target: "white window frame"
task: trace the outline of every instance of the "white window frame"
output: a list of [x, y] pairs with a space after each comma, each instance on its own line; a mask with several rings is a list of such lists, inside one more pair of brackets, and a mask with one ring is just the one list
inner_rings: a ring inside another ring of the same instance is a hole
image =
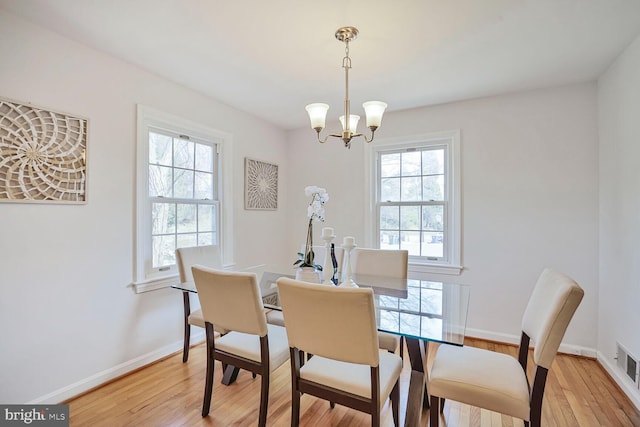
[[233, 265], [233, 244], [232, 233], [233, 227], [232, 168], [231, 135], [144, 105], [137, 105], [137, 145], [136, 226], [135, 257], [134, 266], [135, 270], [133, 284], [136, 294], [166, 287], [176, 283], [178, 276], [177, 266], [173, 265], [168, 268], [157, 269], [151, 268], [151, 217], [148, 187], [149, 131], [156, 129], [164, 130], [174, 133], [187, 135], [201, 140], [210, 141], [216, 144], [219, 161], [218, 162], [217, 191], [219, 203], [218, 218], [218, 243], [221, 249], [224, 266]]
[[365, 218], [365, 244], [370, 247], [379, 247], [379, 222], [377, 205], [380, 192], [378, 187], [379, 179], [378, 157], [381, 152], [431, 146], [446, 146], [447, 150], [445, 173], [445, 199], [447, 203], [446, 213], [448, 226], [445, 232], [444, 256], [442, 260], [427, 260], [423, 257], [409, 257], [409, 272], [459, 275], [463, 268], [461, 262], [461, 203], [460, 136], [460, 129], [409, 136], [377, 140], [365, 147], [365, 204], [368, 209]]

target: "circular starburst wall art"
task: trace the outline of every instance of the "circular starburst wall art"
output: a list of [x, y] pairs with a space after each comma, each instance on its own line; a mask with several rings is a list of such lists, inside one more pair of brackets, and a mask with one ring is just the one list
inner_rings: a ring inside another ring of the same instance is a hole
[[245, 209], [252, 210], [276, 210], [278, 199], [278, 165], [251, 159], [245, 157]]
[[0, 98], [0, 202], [81, 203], [86, 203], [86, 159], [88, 119], [52, 111]]

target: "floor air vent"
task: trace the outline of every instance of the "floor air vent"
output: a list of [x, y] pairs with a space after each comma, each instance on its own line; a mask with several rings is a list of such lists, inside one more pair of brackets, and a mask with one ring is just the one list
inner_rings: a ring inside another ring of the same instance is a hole
[[638, 362], [637, 358], [633, 357], [623, 346], [616, 342], [617, 346], [617, 365], [628, 377], [632, 382], [638, 384]]

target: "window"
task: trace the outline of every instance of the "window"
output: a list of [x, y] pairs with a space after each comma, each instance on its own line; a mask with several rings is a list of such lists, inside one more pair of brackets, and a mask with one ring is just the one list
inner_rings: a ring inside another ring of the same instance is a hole
[[175, 256], [175, 248], [206, 245], [221, 245], [223, 256], [228, 249], [224, 245], [223, 218], [230, 219], [230, 215], [224, 215], [223, 206], [233, 206], [225, 196], [230, 194], [223, 185], [223, 159], [228, 153], [227, 135], [139, 105], [138, 114], [138, 165], [136, 275], [134, 283], [138, 292], [164, 287], [174, 282], [178, 273]]
[[410, 271], [460, 274], [460, 206], [459, 193], [459, 132], [455, 131], [398, 140], [377, 142], [371, 146], [368, 163], [370, 168], [369, 198], [372, 214], [368, 221], [372, 245], [384, 249], [405, 249], [409, 251]]
[[151, 268], [163, 271], [176, 263], [175, 248], [218, 244], [217, 233], [218, 204], [216, 187], [217, 175], [217, 146], [207, 141], [200, 141], [185, 135], [179, 135], [166, 131], [150, 128], [149, 137], [148, 178], [149, 183], [148, 196], [150, 207], [152, 225], [151, 232]]

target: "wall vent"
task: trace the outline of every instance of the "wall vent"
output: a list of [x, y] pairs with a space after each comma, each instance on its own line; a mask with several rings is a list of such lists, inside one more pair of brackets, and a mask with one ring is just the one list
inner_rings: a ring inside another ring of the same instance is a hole
[[616, 343], [617, 347], [616, 358], [616, 363], [618, 367], [622, 370], [632, 382], [638, 384], [640, 388], [639, 375], [639, 370], [640, 366], [638, 362], [638, 359], [633, 356], [620, 344]]

